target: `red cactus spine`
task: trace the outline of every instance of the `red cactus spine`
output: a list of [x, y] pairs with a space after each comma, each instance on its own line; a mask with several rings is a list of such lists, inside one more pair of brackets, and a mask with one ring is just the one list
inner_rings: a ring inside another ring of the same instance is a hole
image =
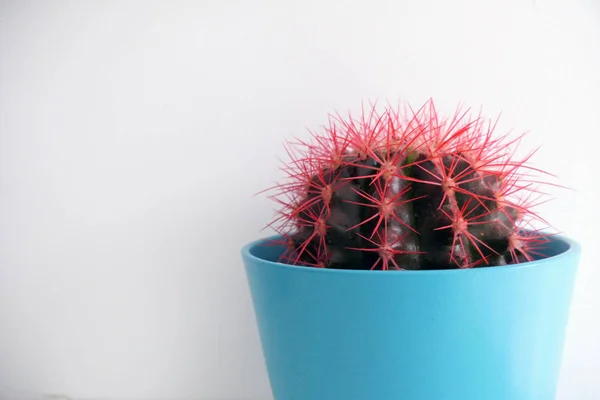
[[287, 249], [280, 261], [291, 264], [328, 268], [357, 269], [440, 269], [482, 267], [522, 262], [541, 256], [545, 236], [530, 224], [533, 220], [546, 223], [534, 213], [532, 199], [538, 192], [530, 175], [541, 171], [527, 165], [529, 157], [515, 162], [512, 152], [518, 140], [508, 140], [508, 136], [493, 137], [495, 126], [481, 118], [469, 119], [465, 112], [448, 119], [439, 116], [431, 100], [417, 111], [405, 112], [389, 107], [378, 113], [374, 107], [359, 119], [331, 117], [329, 127], [321, 134], [313, 134], [313, 142], [296, 142], [286, 147], [291, 160], [284, 168], [289, 180], [273, 187], [271, 198], [280, 205], [279, 216], [270, 224], [285, 238]]

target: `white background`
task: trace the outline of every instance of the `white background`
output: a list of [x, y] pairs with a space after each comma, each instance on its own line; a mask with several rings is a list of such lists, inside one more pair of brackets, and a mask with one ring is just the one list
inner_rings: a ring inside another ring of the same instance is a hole
[[271, 216], [271, 202], [252, 195], [275, 180], [283, 140], [319, 128], [330, 111], [356, 109], [362, 100], [403, 98], [418, 106], [431, 95], [449, 113], [461, 102], [494, 117], [503, 112], [499, 130], [530, 130], [525, 150], [542, 145], [536, 164], [559, 175], [562, 183], [577, 191], [555, 190], [556, 199], [540, 210], [559, 229], [583, 243], [585, 249], [574, 300], [560, 384], [560, 400], [600, 399], [599, 306], [598, 262], [589, 254], [597, 250], [599, 155], [591, 141], [600, 131], [600, 6], [596, 0], [396, 1], [254, 1], [122, 1], [0, 1], [0, 400], [16, 393], [28, 399], [56, 392], [77, 399], [266, 400], [271, 398], [239, 252], [243, 243], [268, 233], [259, 231]]

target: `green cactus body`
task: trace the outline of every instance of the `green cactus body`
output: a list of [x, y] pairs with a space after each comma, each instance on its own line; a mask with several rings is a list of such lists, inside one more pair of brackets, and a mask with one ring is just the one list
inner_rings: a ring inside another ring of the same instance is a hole
[[425, 108], [402, 119], [399, 112], [388, 110], [379, 115], [373, 110], [369, 118], [358, 122], [350, 120], [335, 124], [323, 136], [316, 136], [316, 144], [304, 144], [301, 152], [287, 152], [294, 156], [287, 169], [291, 181], [276, 186], [277, 192], [273, 196], [281, 206], [278, 230], [286, 240], [287, 248], [280, 261], [291, 264], [324, 268], [404, 270], [470, 268], [502, 265], [530, 260], [542, 254], [545, 238], [538, 231], [522, 230], [536, 218], [528, 201], [537, 191], [524, 177], [529, 170], [524, 161], [512, 161], [510, 143], [503, 137], [494, 140], [491, 127], [484, 131], [482, 119], [466, 121], [464, 116], [442, 121], [430, 101]]

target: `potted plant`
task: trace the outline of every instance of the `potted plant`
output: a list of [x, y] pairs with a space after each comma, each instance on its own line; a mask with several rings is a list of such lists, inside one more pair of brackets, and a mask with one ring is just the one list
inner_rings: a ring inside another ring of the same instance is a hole
[[378, 112], [375, 107], [358, 118], [334, 116], [323, 133], [314, 133], [311, 142], [299, 141], [286, 146], [290, 159], [284, 167], [288, 178], [274, 186], [270, 196], [278, 206], [278, 216], [269, 225], [279, 233], [245, 245], [242, 252], [274, 400], [554, 400], [580, 247], [571, 239], [549, 231], [549, 224], [534, 211], [543, 184], [552, 183], [535, 175], [550, 176], [529, 164], [530, 154], [518, 160], [514, 154], [521, 137], [495, 136], [495, 123], [460, 112], [450, 117], [440, 116], [431, 100], [418, 110], [387, 107]]

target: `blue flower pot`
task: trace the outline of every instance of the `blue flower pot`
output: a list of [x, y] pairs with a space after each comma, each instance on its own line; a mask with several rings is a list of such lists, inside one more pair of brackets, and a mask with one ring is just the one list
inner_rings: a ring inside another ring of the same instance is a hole
[[517, 265], [460, 270], [408, 271], [358, 271], [321, 269], [286, 265], [276, 262], [284, 248], [269, 245], [266, 238], [246, 245], [242, 252], [274, 400], [551, 400], [555, 396], [574, 282], [581, 251], [579, 245], [568, 238], [556, 236], [551, 239], [551, 257]]

